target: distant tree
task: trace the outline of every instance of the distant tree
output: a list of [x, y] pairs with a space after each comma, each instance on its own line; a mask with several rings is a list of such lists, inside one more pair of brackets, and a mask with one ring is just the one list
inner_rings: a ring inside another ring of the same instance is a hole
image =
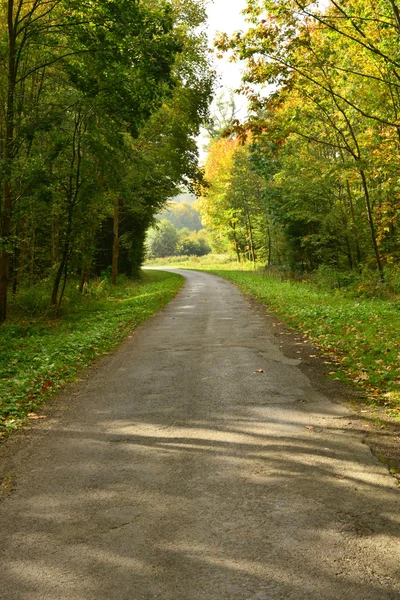
[[224, 92], [219, 95], [214, 102], [211, 111], [212, 113], [208, 121], [205, 126], [207, 132], [210, 139], [213, 140], [229, 136], [231, 130], [236, 120], [237, 109], [235, 101], [235, 95], [233, 90], [229, 90], [228, 95]]
[[212, 251], [207, 239], [208, 235], [205, 229], [198, 232], [190, 232], [186, 229], [180, 230], [180, 238], [177, 250], [177, 255], [188, 256], [205, 256]]
[[174, 202], [169, 204], [165, 211], [161, 212], [160, 219], [165, 219], [169, 221], [178, 229], [186, 228], [190, 231], [198, 231], [203, 228], [200, 218], [200, 213], [191, 204], [185, 203], [176, 203]]
[[161, 258], [174, 255], [176, 254], [179, 237], [179, 233], [172, 223], [166, 220], [162, 220], [157, 225], [157, 226], [149, 230], [147, 241], [148, 247], [148, 254], [150, 258]]
[[216, 139], [211, 143], [205, 167], [205, 174], [207, 185], [202, 189], [198, 204], [203, 224], [210, 229], [216, 231], [228, 240], [240, 263], [245, 240], [237, 212], [230, 202], [230, 186], [235, 153], [238, 146], [237, 140], [231, 139]]

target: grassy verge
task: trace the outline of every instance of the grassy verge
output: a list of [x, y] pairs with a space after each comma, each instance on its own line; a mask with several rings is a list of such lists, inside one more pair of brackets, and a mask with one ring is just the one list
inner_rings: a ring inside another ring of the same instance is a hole
[[224, 254], [209, 254], [201, 257], [195, 256], [173, 256], [162, 258], [148, 259], [146, 262], [146, 266], [165, 266], [177, 268], [203, 269], [212, 268], [223, 268], [232, 269], [243, 268], [247, 270], [249, 269], [249, 263], [238, 264], [234, 257]]
[[216, 268], [207, 270], [237, 284], [241, 290], [267, 305], [287, 323], [305, 334], [327, 355], [338, 365], [330, 375], [345, 381], [351, 381], [366, 392], [371, 402], [386, 404], [390, 410], [391, 416], [400, 419], [400, 303], [398, 299], [388, 300], [360, 299], [350, 298], [339, 292], [334, 293], [320, 290], [309, 284], [286, 281], [282, 282], [273, 277], [256, 272], [249, 272]]
[[76, 378], [77, 374], [99, 357], [113, 349], [133, 329], [169, 302], [182, 286], [183, 278], [174, 274], [153, 271], [144, 273], [141, 282], [125, 282], [115, 288], [102, 281], [82, 299], [76, 300], [76, 292], [71, 291], [71, 296], [75, 295], [74, 302], [67, 297], [63, 313], [56, 316], [27, 317], [16, 311], [0, 329], [0, 437], [18, 427], [26, 416], [35, 417], [34, 411], [49, 395]]

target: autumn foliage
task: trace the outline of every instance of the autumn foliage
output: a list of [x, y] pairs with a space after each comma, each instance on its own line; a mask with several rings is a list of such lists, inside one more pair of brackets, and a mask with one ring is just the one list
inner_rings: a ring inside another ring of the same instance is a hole
[[[261, 201], [250, 213], [257, 216], [262, 209], [267, 218], [263, 229], [285, 238], [272, 257], [274, 263], [297, 272], [308, 272], [328, 267], [350, 276], [374, 279], [382, 285], [386, 280], [397, 281], [400, 255], [400, 190], [399, 183], [400, 118], [400, 51], [398, 43], [400, 29], [399, 8], [395, 2], [386, 0], [373, 4], [360, 0], [314, 4], [291, 0], [252, 0], [245, 9], [250, 29], [231, 36], [221, 35], [216, 42], [220, 52], [231, 51], [247, 65], [242, 91], [249, 97], [251, 112], [248, 122], [241, 127], [253, 132], [248, 148], [248, 176], [262, 178]], [[260, 234], [255, 250], [265, 258], [268, 254], [265, 247], [271, 236]], [[224, 146], [222, 141], [212, 152], [218, 154]], [[214, 182], [211, 163], [208, 172]]]

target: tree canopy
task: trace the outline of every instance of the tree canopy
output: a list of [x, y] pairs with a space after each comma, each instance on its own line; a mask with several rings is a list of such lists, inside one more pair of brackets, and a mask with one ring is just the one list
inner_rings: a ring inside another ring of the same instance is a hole
[[[241, 254], [257, 254], [269, 264], [276, 264], [298, 271], [327, 267], [355, 273], [362, 271], [376, 272], [381, 283], [389, 272], [397, 272], [400, 255], [399, 223], [400, 215], [399, 160], [400, 128], [398, 116], [400, 108], [399, 81], [399, 7], [391, 0], [383, 0], [373, 5], [362, 0], [318, 4], [296, 0], [248, 0], [245, 12], [249, 25], [248, 32], [238, 32], [232, 36], [220, 35], [216, 43], [220, 52], [231, 51], [236, 59], [244, 60], [246, 65], [242, 90], [250, 101], [250, 118], [244, 123], [232, 125], [230, 139], [213, 141], [206, 171], [208, 182], [203, 191], [201, 203], [204, 220], [230, 239], [234, 228]], [[247, 211], [254, 223], [252, 243], [249, 221], [243, 231], [243, 242], [238, 239], [239, 223]], [[225, 217], [219, 222], [213, 213], [218, 202]], [[213, 167], [217, 155], [220, 168]], [[258, 183], [259, 191], [250, 192]]]
[[209, 64], [206, 39], [202, 29], [206, 17], [203, 0], [153, 0], [149, 2], [134, 0], [101, 0], [84, 4], [74, 0], [6, 0], [0, 8], [0, 323], [6, 319], [8, 295], [17, 293], [19, 285], [47, 278], [52, 281], [51, 304], [59, 307], [68, 276], [79, 276], [82, 290], [89, 275], [111, 267], [115, 281], [119, 270], [134, 275], [143, 260], [145, 232], [168, 199], [177, 195], [183, 185], [190, 186], [202, 176], [197, 164], [196, 138], [201, 124], [207, 120], [213, 85], [214, 74]]

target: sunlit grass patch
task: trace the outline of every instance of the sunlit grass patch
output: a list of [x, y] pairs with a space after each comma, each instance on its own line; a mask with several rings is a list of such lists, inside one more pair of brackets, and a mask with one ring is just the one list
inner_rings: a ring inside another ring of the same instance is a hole
[[246, 262], [238, 263], [234, 257], [224, 254], [210, 254], [203, 256], [175, 256], [146, 260], [146, 266], [166, 266], [174, 268], [193, 269], [213, 268], [241, 270], [249, 270], [251, 267], [251, 263]]
[[183, 278], [178, 275], [164, 272], [152, 271], [145, 273], [141, 282], [127, 281], [116, 287], [101, 284], [102, 294], [97, 291], [94, 298], [90, 293], [68, 307], [68, 298], [62, 315], [57, 318], [45, 315], [35, 318], [20, 314], [14, 317], [0, 327], [0, 436], [5, 432], [15, 429], [28, 414], [32, 414], [48, 395], [61, 388], [98, 357], [112, 350], [127, 334], [170, 301], [183, 284]]

